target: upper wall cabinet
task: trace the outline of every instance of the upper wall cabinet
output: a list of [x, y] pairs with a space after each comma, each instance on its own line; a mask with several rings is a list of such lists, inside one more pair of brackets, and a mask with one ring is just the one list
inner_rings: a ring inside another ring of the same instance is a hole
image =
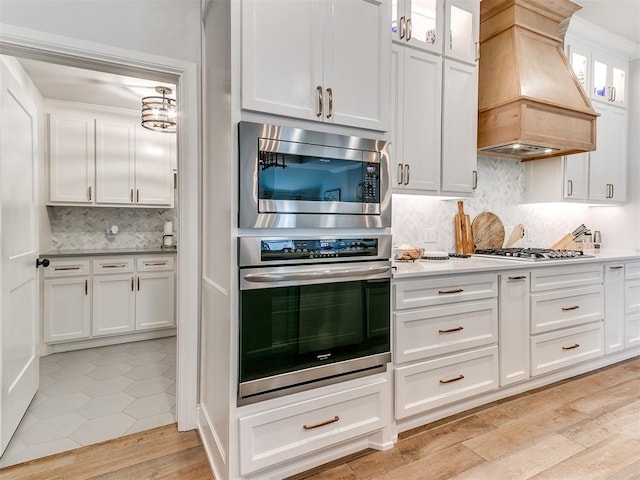
[[174, 198], [173, 185], [173, 170], [175, 155], [175, 137], [171, 134], [149, 131], [136, 124], [136, 120], [129, 116], [102, 115], [90, 112], [66, 110], [61, 109], [49, 112], [49, 140], [48, 161], [49, 183], [48, 205], [132, 206], [137, 207], [173, 207]]
[[596, 149], [591, 152], [532, 162], [527, 162], [527, 201], [532, 202], [555, 202], [559, 201], [586, 202], [593, 204], [622, 204], [626, 201], [628, 112], [627, 107], [628, 73], [628, 60], [635, 49], [635, 45], [577, 17], [572, 20], [565, 38], [565, 48], [569, 61], [580, 84], [593, 101], [593, 107], [599, 115], [596, 121], [597, 130]]
[[388, 0], [303, 0], [299, 1], [277, 0], [266, 2], [258, 0], [242, 0], [242, 108], [266, 113], [382, 131], [389, 130], [389, 71], [391, 35], [387, 28], [390, 10]]
[[[394, 168], [394, 189], [396, 193], [454, 196], [471, 196], [477, 185], [477, 113], [478, 79], [476, 49], [479, 31], [479, 0], [425, 0], [417, 1], [399, 0], [394, 2], [392, 30], [395, 39], [392, 51], [392, 141]], [[424, 41], [424, 31], [431, 32]]]

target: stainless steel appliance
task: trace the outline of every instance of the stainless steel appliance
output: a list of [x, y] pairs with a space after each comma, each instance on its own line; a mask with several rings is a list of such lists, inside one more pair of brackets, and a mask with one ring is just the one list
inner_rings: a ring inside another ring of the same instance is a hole
[[239, 174], [240, 178], [239, 199], [239, 227], [244, 228], [391, 227], [391, 194], [388, 145], [386, 141], [318, 132], [275, 125], [239, 122]]
[[381, 235], [356, 238], [327, 238], [291, 237], [271, 238], [239, 237], [240, 297], [240, 327], [238, 404], [240, 405], [383, 371], [390, 360], [390, 323], [391, 235]]
[[544, 261], [561, 260], [581, 258], [589, 258], [594, 256], [585, 254], [579, 250], [561, 250], [538, 248], [502, 248], [500, 249], [476, 249], [475, 256], [488, 257], [507, 259], [533, 261]]

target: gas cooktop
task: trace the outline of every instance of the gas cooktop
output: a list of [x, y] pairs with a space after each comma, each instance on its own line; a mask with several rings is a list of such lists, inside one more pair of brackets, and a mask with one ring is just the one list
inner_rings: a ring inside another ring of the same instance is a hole
[[579, 250], [560, 250], [537, 248], [503, 248], [499, 249], [477, 249], [475, 253], [476, 256], [531, 261], [541, 261], [560, 260], [580, 258], [589, 258], [594, 256], [585, 254]]

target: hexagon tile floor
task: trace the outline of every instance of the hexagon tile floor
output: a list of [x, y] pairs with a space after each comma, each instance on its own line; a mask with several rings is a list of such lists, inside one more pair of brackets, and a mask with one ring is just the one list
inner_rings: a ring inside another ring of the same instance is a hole
[[40, 358], [40, 387], [0, 461], [0, 467], [7, 466], [175, 422], [176, 336], [164, 338], [54, 354]]

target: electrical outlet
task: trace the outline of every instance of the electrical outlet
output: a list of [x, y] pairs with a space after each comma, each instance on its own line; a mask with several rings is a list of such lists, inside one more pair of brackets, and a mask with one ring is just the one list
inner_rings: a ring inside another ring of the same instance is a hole
[[437, 241], [437, 232], [434, 228], [430, 228], [425, 230], [425, 243], [436, 243]]

